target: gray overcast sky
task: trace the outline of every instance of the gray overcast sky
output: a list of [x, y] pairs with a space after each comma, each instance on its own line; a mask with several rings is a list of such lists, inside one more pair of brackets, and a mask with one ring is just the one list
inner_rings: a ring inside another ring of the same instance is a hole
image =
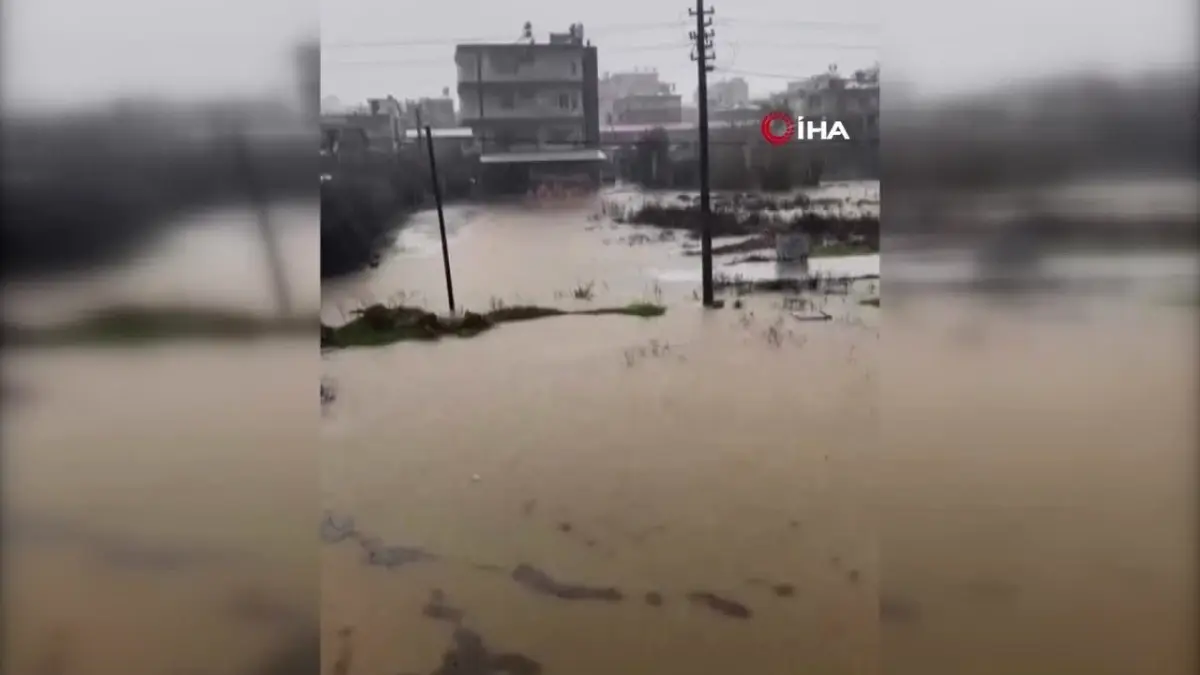
[[[665, 81], [676, 83], [677, 91], [690, 99], [696, 84], [696, 68], [689, 58], [688, 31], [693, 29], [686, 0], [605, 0], [601, 2], [553, 2], [549, 0], [511, 0], [503, 3], [478, 0], [441, 0], [420, 6], [391, 0], [322, 0], [323, 92], [350, 104], [372, 96], [393, 94], [400, 98], [436, 95], [445, 87], [456, 88], [453, 48], [457, 42], [482, 38], [497, 41], [515, 41], [525, 20], [532, 22], [537, 37], [542, 41], [550, 31], [564, 31], [571, 22], [583, 22], [586, 36], [597, 46], [601, 72], [656, 66]], [[782, 89], [787, 80], [822, 72], [835, 61], [843, 71], [871, 65], [878, 60], [880, 39], [878, 0], [840, 0], [835, 3], [812, 3], [810, 8], [777, 0], [740, 0], [716, 7], [715, 23], [717, 65], [733, 70], [767, 74], [747, 77], [755, 95]], [[349, 47], [347, 43], [393, 42], [391, 46]], [[801, 22], [826, 22], [830, 25], [806, 25]]]
[[[471, 38], [513, 39], [526, 19], [541, 36], [581, 21], [599, 48], [602, 71], [654, 65], [689, 98], [695, 86], [694, 68], [688, 59], [686, 2], [659, 0], [616, 0], [571, 4], [546, 0], [439, 0], [425, 3], [379, 0], [303, 0], [6, 0], [2, 6], [3, 70], [0, 74], [4, 108], [68, 104], [149, 93], [176, 98], [207, 98], [222, 94], [263, 95], [295, 93], [292, 49], [300, 38], [316, 33], [319, 18], [323, 43], [423, 41], [425, 45], [326, 50], [322, 72], [324, 91], [351, 102], [376, 95], [428, 96], [455, 85], [452, 55], [455, 41]], [[846, 71], [881, 59], [887, 83], [901, 77], [927, 92], [997, 87], [1010, 77], [1089, 67], [1109, 73], [1171, 63], [1194, 63], [1197, 45], [1195, 0], [1011, 0], [1002, 3], [971, 0], [847, 0], [822, 3], [742, 0], [717, 5], [717, 64], [729, 69], [799, 77], [819, 72], [835, 61]], [[782, 86], [787, 77], [751, 77], [753, 90], [760, 94]], [[863, 27], [806, 25], [804, 21], [884, 25], [882, 31]]]
[[[742, 0], [716, 4], [716, 64], [730, 69], [785, 77], [749, 76], [754, 95], [780, 89], [787, 80], [821, 72], [832, 62], [844, 71], [881, 61], [886, 83], [900, 78], [929, 94], [994, 88], [1013, 78], [1083, 69], [1118, 74], [1163, 65], [1194, 64], [1197, 44], [1195, 0], [1010, 0], [1002, 3], [973, 0], [844, 0], [821, 3], [784, 2], [780, 0]], [[687, 59], [688, 3], [675, 0], [611, 0], [583, 3], [519, 0], [497, 3], [474, 0], [441, 0], [416, 6], [391, 0], [322, 0], [323, 92], [349, 103], [388, 93], [403, 98], [438, 94], [442, 87], [454, 88], [453, 47], [457, 41], [474, 38], [514, 40], [523, 21], [530, 20], [539, 36], [580, 21], [599, 50], [601, 72], [652, 66], [689, 98], [696, 84], [694, 65]], [[346, 43], [391, 42], [391, 46], [348, 48]]]

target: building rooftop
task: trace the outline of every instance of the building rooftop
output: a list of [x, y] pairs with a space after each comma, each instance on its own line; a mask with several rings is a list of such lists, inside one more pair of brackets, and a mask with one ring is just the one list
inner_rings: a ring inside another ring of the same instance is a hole
[[515, 42], [513, 43], [464, 43], [456, 46], [456, 54], [460, 52], [467, 52], [504, 49], [509, 50], [553, 49], [562, 50], [576, 50], [595, 47], [593, 45], [581, 43], [555, 43], [543, 42], [537, 43]]

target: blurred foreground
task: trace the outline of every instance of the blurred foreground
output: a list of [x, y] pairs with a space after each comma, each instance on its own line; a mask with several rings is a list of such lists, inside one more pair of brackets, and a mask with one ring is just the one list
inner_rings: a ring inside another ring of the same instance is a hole
[[295, 93], [316, 107], [316, 49], [297, 50], [297, 41], [313, 35], [315, 15], [292, 3], [144, 3], [120, 0], [98, 4], [51, 0], [5, 4], [5, 70], [2, 189], [3, 293], [4, 609], [4, 672], [57, 674], [90, 673], [317, 673], [319, 660], [317, 566], [310, 528], [316, 493], [314, 363], [319, 245], [314, 138]]

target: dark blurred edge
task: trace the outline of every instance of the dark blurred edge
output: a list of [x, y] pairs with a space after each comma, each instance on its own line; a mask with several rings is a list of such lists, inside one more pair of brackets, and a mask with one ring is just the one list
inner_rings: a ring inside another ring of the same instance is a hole
[[1103, 203], [1052, 203], [1046, 192], [1090, 181], [1194, 181], [1198, 174], [1197, 138], [1198, 69], [1179, 66], [1150, 71], [1132, 77], [1099, 73], [1065, 73], [1032, 78], [1022, 83], [999, 83], [986, 93], [936, 99], [924, 98], [888, 70], [884, 74], [882, 201], [887, 203], [883, 234], [887, 253], [902, 255], [944, 249], [983, 254], [987, 249], [1010, 248], [1014, 237], [1033, 255], [1091, 249], [1126, 252], [1142, 249], [1197, 251], [1196, 213], [1150, 212], [1133, 207], [1122, 213], [1108, 207], [1123, 205], [1122, 197], [1113, 190]]

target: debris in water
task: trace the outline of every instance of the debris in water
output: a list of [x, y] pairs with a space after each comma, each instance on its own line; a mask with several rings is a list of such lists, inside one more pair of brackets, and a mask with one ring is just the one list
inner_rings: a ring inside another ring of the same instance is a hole
[[705, 591], [691, 592], [688, 597], [693, 603], [698, 604], [730, 618], [747, 619], [751, 618], [752, 612], [748, 607], [736, 601]]
[[436, 557], [418, 548], [405, 546], [386, 546], [379, 539], [371, 538], [360, 540], [362, 547], [367, 554], [366, 559], [367, 563], [391, 569], [413, 563], [432, 560]]
[[441, 621], [446, 621], [457, 625], [461, 623], [465, 615], [463, 611], [447, 604], [445, 593], [439, 589], [434, 589], [431, 593], [428, 601], [422, 611], [424, 616], [431, 619]]
[[771, 588], [775, 594], [780, 597], [792, 597], [795, 593], [795, 588], [792, 584], [786, 583], [780, 583], [775, 585]]
[[541, 664], [525, 655], [514, 653], [492, 654], [479, 634], [466, 628], [458, 627], [452, 637], [452, 647], [444, 653], [441, 666], [430, 675], [539, 675], [543, 672]]
[[320, 538], [326, 543], [338, 543], [352, 537], [357, 534], [353, 517], [349, 516], [340, 517], [331, 512], [327, 511], [319, 529]]
[[552, 596], [566, 600], [594, 600], [614, 602], [623, 600], [623, 595], [618, 589], [611, 587], [591, 587], [583, 585], [558, 582], [545, 572], [523, 562], [514, 569], [511, 576], [514, 581], [532, 591]]
[[664, 601], [663, 596], [657, 592], [652, 591], [645, 594], [645, 603], [654, 607], [661, 607]]

